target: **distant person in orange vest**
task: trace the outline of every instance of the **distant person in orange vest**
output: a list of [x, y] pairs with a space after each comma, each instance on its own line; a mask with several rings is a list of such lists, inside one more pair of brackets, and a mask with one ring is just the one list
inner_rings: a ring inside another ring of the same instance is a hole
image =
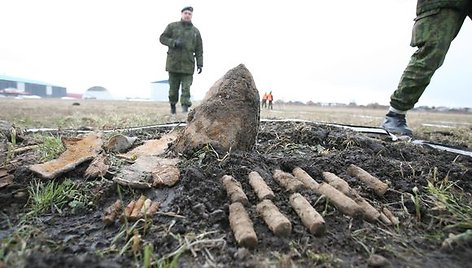
[[261, 107], [263, 108], [267, 108], [267, 99], [268, 95], [267, 92], [265, 92], [262, 98]]
[[268, 108], [272, 110], [273, 108], [272, 101], [273, 103], [273, 97], [272, 92], [271, 90], [267, 96], [268, 106]]

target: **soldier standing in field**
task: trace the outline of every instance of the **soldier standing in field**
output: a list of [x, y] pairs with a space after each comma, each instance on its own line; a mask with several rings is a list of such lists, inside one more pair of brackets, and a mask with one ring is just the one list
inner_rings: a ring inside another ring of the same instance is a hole
[[472, 17], [472, 0], [418, 0], [417, 4], [415, 21], [412, 34], [411, 46], [418, 48], [411, 58], [409, 63], [404, 71], [399, 83], [398, 87], [391, 96], [390, 107], [381, 126], [385, 129], [393, 133], [398, 134], [412, 136], [412, 131], [407, 125], [405, 116], [408, 110], [412, 109], [419, 99], [428, 85], [434, 73], [443, 63], [448, 50], [452, 42], [459, 32], [466, 16]]
[[181, 10], [181, 20], [168, 24], [165, 30], [161, 35], [159, 40], [164, 45], [168, 46], [166, 65], [166, 70], [169, 74], [169, 100], [172, 114], [176, 114], [176, 104], [179, 99], [179, 88], [181, 87], [180, 101], [183, 112], [187, 112], [189, 107], [192, 105], [190, 98], [190, 90], [193, 80], [193, 74], [195, 70], [195, 60], [197, 66], [198, 74], [202, 73], [203, 63], [203, 50], [202, 39], [199, 31], [192, 23], [193, 7], [186, 7]]

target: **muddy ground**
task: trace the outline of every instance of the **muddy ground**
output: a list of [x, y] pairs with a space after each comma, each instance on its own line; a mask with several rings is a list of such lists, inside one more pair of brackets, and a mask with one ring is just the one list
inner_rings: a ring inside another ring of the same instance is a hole
[[[13, 183], [0, 189], [0, 237], [2, 244], [0, 259], [6, 267], [138, 267], [144, 266], [145, 247], [151, 255], [151, 265], [166, 267], [366, 267], [372, 254], [383, 256], [392, 267], [470, 267], [472, 260], [472, 245], [463, 244], [450, 251], [440, 250], [442, 242], [450, 232], [456, 234], [466, 231], [462, 226], [450, 226], [452, 217], [445, 211], [438, 210], [430, 201], [426, 187], [429, 180], [436, 186], [446, 181], [452, 184], [451, 191], [460, 196], [465, 204], [472, 204], [472, 158], [402, 141], [391, 142], [386, 136], [375, 136], [321, 124], [294, 122], [261, 122], [256, 149], [251, 152], [231, 152], [227, 154], [209, 146], [182, 157], [180, 181], [175, 187], [146, 190], [140, 190], [117, 186], [110, 179], [125, 163], [116, 159], [104, 179], [85, 180], [83, 174], [88, 162], [55, 180], [59, 182], [70, 179], [88, 193], [89, 198], [83, 206], [66, 205], [61, 209], [55, 207], [35, 217], [25, 216], [29, 211], [28, 186], [38, 177], [26, 167], [39, 161], [36, 151], [24, 152], [7, 164], [8, 173], [14, 175]], [[379, 222], [370, 223], [361, 219], [345, 216], [325, 199], [308, 190], [300, 191], [325, 218], [327, 232], [320, 237], [310, 234], [288, 203], [289, 194], [272, 179], [271, 173], [277, 168], [290, 172], [295, 165], [301, 167], [320, 183], [322, 171], [329, 171], [343, 178], [377, 208], [388, 207], [400, 220], [400, 226], [387, 226]], [[220, 180], [224, 174], [230, 174], [240, 181], [250, 203], [247, 208], [258, 238], [258, 246], [254, 249], [239, 248], [229, 225], [228, 216], [229, 200]], [[255, 211], [257, 198], [248, 182], [249, 171], [258, 171], [275, 193], [274, 203], [291, 221], [293, 229], [288, 237], [276, 237]], [[125, 204], [143, 194], [161, 202], [162, 208], [152, 219], [105, 226], [102, 219], [104, 209], [120, 198]], [[355, 164], [390, 184], [390, 190], [380, 198], [370, 189], [345, 173], [349, 164]], [[170, 127], [125, 133], [139, 137], [139, 142], [158, 137], [170, 131]], [[436, 133], [437, 141], [454, 141], [454, 136]], [[133, 248], [127, 243], [136, 233], [140, 235], [140, 242]], [[414, 187], [418, 187], [419, 207], [414, 204]], [[470, 149], [467, 144], [454, 144], [465, 149]], [[69, 132], [60, 134], [71, 137], [77, 134]], [[27, 137], [19, 147], [28, 145]]]

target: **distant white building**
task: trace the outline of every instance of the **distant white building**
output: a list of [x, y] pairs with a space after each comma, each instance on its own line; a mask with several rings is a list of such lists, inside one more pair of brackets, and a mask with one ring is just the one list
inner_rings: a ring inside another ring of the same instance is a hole
[[168, 80], [159, 80], [161, 81], [156, 81], [151, 83], [151, 99], [155, 101], [168, 101], [169, 85], [169, 84]]
[[112, 94], [105, 88], [100, 86], [95, 86], [90, 88], [82, 95], [83, 100], [84, 99], [89, 99], [108, 100], [112, 100], [113, 98]]

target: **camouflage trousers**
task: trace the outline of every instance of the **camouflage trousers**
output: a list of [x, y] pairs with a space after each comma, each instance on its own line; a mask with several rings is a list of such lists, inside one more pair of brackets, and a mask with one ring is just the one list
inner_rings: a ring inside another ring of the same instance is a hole
[[181, 105], [190, 107], [192, 104], [190, 98], [190, 88], [192, 84], [193, 80], [193, 75], [189, 74], [169, 72], [169, 102], [172, 104], [176, 104], [179, 100], [179, 90], [181, 86], [181, 90], [180, 101]]
[[397, 88], [392, 95], [390, 103], [391, 107], [401, 111], [406, 111], [412, 109], [423, 93], [425, 89], [429, 84], [434, 73], [443, 63], [451, 43], [458, 34], [467, 14], [451, 9], [438, 9], [423, 13], [416, 18], [412, 33], [411, 46], [418, 48], [412, 56], [409, 63], [404, 71]]

